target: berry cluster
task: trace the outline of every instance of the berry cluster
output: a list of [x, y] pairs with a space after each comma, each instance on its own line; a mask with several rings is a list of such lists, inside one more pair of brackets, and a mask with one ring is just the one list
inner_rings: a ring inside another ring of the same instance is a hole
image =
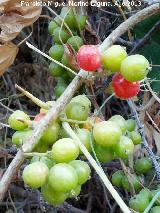
[[107, 72], [110, 71], [114, 73], [115, 73], [112, 80], [112, 86], [116, 96], [122, 99], [127, 99], [135, 96], [139, 93], [140, 87], [140, 81], [144, 79], [148, 73], [149, 69], [149, 62], [144, 56], [136, 54], [136, 55], [127, 56], [127, 53], [124, 48], [119, 45], [114, 45], [112, 46], [103, 53], [101, 54], [97, 47], [93, 45], [83, 45], [79, 50], [77, 54], [77, 60], [80, 67], [85, 70], [89, 72], [91, 72], [95, 71], [101, 67], [101, 65], [103, 65]]
[[[56, 60], [60, 62], [64, 65], [70, 68], [76, 72], [77, 70], [76, 57], [75, 57], [78, 50], [83, 44], [83, 39], [79, 36], [80, 32], [81, 31], [85, 28], [86, 22], [86, 16], [82, 15], [75, 15], [73, 9], [67, 7], [63, 7], [61, 11], [59, 16], [55, 17], [54, 20], [49, 23], [48, 30], [54, 41], [54, 45], [50, 48], [49, 52], [49, 56]], [[57, 85], [55, 88], [55, 93], [56, 97], [58, 97], [63, 93], [67, 86], [67, 85], [74, 76], [71, 72], [68, 71], [64, 68], [57, 64], [53, 62], [51, 62], [49, 66], [49, 74], [57, 78]]]

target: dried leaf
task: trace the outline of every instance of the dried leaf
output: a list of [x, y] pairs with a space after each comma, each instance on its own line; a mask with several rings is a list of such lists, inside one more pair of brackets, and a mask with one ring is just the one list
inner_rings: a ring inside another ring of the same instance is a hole
[[157, 150], [157, 155], [160, 156], [160, 133], [154, 129], [153, 132], [153, 136]]
[[18, 47], [12, 43], [10, 41], [10, 43], [2, 45], [0, 45], [0, 75], [2, 75], [7, 68], [13, 63], [18, 52]]
[[[34, 3], [39, 1], [33, 0], [24, 1], [18, 0], [3, 0], [0, 4], [0, 11], [2, 14], [0, 17], [0, 42], [4, 43], [12, 40], [18, 35], [23, 28], [32, 24], [39, 18], [42, 9], [41, 6], [34, 6]], [[24, 4], [21, 3], [24, 2]]]

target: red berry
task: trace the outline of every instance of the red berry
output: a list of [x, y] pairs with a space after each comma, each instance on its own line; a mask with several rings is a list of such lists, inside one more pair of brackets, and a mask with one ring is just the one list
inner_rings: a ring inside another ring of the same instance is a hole
[[35, 116], [34, 121], [39, 122], [46, 114], [43, 112], [41, 112]]
[[98, 49], [95, 45], [83, 45], [79, 50], [77, 54], [77, 61], [80, 68], [85, 70], [89, 72], [92, 72], [97, 70], [101, 65], [101, 57], [100, 53]]
[[113, 76], [112, 81], [112, 86], [116, 96], [122, 99], [127, 99], [135, 96], [139, 93], [140, 87], [140, 83], [138, 82], [130, 82], [126, 80], [118, 73], [117, 73]]

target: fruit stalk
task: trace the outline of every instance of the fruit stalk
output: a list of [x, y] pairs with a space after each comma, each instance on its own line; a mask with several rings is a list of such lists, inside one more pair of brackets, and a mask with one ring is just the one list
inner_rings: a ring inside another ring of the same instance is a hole
[[74, 132], [68, 123], [64, 122], [62, 123], [63, 127], [73, 140], [75, 140], [79, 146], [80, 149], [86, 157], [97, 173], [100, 177], [107, 189], [109, 190], [113, 197], [116, 201], [119, 206], [120, 206], [121, 210], [125, 213], [131, 213], [131, 212], [128, 207], [124, 202], [112, 185], [104, 172], [102, 168], [98, 166], [98, 165], [91, 155], [90, 154], [86, 148], [81, 142], [80, 140]]
[[152, 163], [154, 166], [156, 173], [157, 179], [160, 180], [160, 166], [158, 162], [157, 161], [156, 157], [153, 152], [151, 148], [148, 145], [147, 141], [145, 137], [144, 129], [139, 118], [138, 114], [134, 105], [132, 101], [130, 100], [127, 101], [133, 115], [136, 121], [137, 125], [141, 132], [142, 138], [142, 144], [147, 151], [152, 161]]

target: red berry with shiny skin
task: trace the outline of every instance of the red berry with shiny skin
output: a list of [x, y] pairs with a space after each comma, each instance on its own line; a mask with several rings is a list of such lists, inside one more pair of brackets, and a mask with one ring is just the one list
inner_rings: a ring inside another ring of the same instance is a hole
[[116, 96], [120, 98], [121, 99], [126, 99], [131, 98], [135, 96], [139, 93], [140, 87], [140, 83], [138, 82], [130, 82], [126, 80], [118, 73], [117, 73], [113, 76], [112, 81], [112, 86]]
[[83, 45], [79, 50], [77, 54], [77, 61], [80, 68], [86, 70], [84, 71], [92, 72], [96, 71], [99, 67], [100, 69], [101, 63], [101, 55], [98, 49], [95, 45]]

